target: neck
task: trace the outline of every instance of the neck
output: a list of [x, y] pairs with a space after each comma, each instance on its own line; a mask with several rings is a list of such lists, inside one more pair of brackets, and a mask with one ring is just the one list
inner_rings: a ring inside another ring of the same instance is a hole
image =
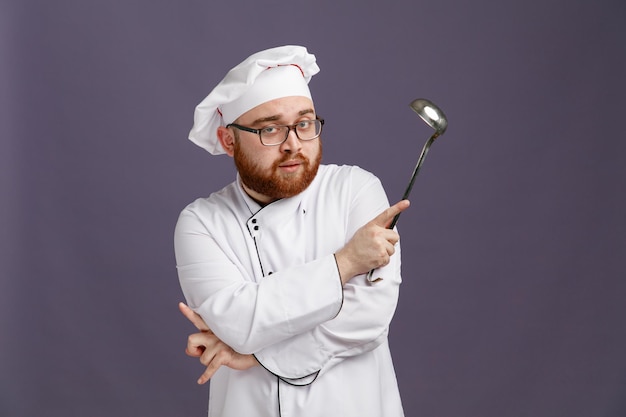
[[279, 200], [276, 198], [272, 198], [268, 196], [259, 193], [253, 190], [241, 181], [241, 185], [246, 194], [256, 202], [263, 207], [273, 202]]

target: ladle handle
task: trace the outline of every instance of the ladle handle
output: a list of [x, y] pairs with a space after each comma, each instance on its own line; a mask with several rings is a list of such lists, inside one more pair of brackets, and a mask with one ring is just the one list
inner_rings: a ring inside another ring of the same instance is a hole
[[[408, 199], [414, 184], [416, 178], [431, 145], [438, 136], [439, 136], [440, 132], [435, 132], [424, 145], [417, 163], [413, 171], [411, 178], [402, 198], [402, 200]], [[397, 223], [401, 213], [398, 213], [393, 219], [388, 228], [393, 229]], [[368, 273], [366, 277], [368, 282], [372, 282], [372, 277], [375, 269], [371, 269]]]

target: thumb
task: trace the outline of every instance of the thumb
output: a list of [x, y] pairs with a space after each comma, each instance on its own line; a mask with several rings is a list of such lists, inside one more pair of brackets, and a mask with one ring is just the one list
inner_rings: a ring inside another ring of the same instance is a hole
[[189, 307], [185, 303], [181, 302], [179, 304], [179, 309], [184, 316], [199, 330], [205, 332], [210, 330], [208, 326], [204, 321], [201, 316], [196, 313]]
[[394, 217], [409, 207], [410, 203], [409, 200], [402, 200], [390, 207], [385, 210], [372, 220], [371, 222], [379, 226], [387, 228], [391, 223]]

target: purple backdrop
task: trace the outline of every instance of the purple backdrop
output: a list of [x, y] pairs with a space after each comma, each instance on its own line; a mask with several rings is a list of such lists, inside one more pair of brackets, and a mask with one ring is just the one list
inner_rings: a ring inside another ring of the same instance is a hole
[[182, 296], [177, 282], [172, 245], [173, 228], [179, 211], [189, 202], [234, 180], [234, 169], [228, 157], [212, 157], [186, 140], [194, 107], [231, 67], [253, 51], [283, 44], [304, 44], [316, 55], [322, 71], [311, 83], [318, 112], [325, 117], [325, 162], [357, 164], [380, 176], [392, 201], [400, 198], [429, 130], [407, 106], [412, 99], [422, 96], [437, 102], [449, 116], [450, 128], [433, 146], [412, 194], [413, 207], [399, 221], [403, 242], [403, 288], [390, 338], [407, 417], [626, 416], [626, 224], [624, 115], [626, 111], [626, 3], [620, 0], [443, 1], [227, 1], [3, 0], [0, 4], [0, 227], [0, 417], [114, 416], [189, 417], [206, 415], [207, 389], [194, 383], [202, 368], [182, 352], [191, 327], [176, 311]]

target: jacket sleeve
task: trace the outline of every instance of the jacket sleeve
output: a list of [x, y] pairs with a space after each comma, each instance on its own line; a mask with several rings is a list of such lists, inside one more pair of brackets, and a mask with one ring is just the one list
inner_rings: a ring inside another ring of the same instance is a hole
[[[400, 267], [400, 248], [398, 244], [389, 264], [375, 271], [375, 277], [383, 278], [374, 282], [369, 282], [364, 275], [356, 276], [344, 286], [344, 300], [339, 314], [332, 319], [293, 337], [266, 347], [255, 353], [257, 360], [268, 370], [293, 385], [304, 385], [313, 382], [315, 378], [343, 360], [374, 349], [386, 340], [389, 326], [397, 305], [401, 280]], [[348, 211], [349, 215], [347, 241], [358, 228], [372, 219], [390, 205], [379, 181], [375, 179], [359, 185]]]
[[[335, 317], [340, 310], [343, 296], [340, 280], [332, 254], [300, 266], [256, 280], [249, 276], [248, 270], [234, 261], [237, 257], [229, 252], [246, 250], [245, 245], [230, 245], [233, 247], [221, 247], [209, 232], [202, 219], [192, 210], [186, 209], [181, 213], [176, 227], [174, 240], [178, 274], [182, 290], [190, 307], [199, 313], [219, 338], [239, 353], [253, 353], [273, 344], [293, 337]], [[312, 280], [308, 278], [314, 274], [320, 279]], [[319, 296], [310, 297], [311, 293]]]

